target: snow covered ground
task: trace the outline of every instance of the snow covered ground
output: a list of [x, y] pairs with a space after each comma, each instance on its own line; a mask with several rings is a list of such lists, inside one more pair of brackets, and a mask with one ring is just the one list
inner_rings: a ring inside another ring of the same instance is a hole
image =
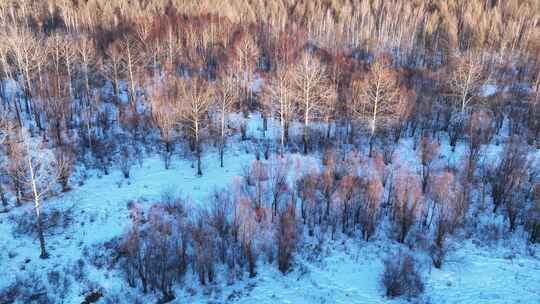
[[[204, 158], [204, 176], [196, 177], [192, 161], [175, 158], [171, 170], [165, 170], [160, 157], [147, 157], [141, 166], [133, 166], [130, 179], [124, 179], [119, 170], [113, 170], [110, 175], [100, 177], [96, 172], [91, 172], [82, 185], [75, 185], [72, 191], [46, 201], [44, 207], [62, 210], [72, 209], [73, 221], [66, 228], [46, 236], [50, 259], [40, 260], [37, 240], [27, 235], [14, 233], [12, 217], [32, 212], [30, 205], [14, 209], [9, 213], [0, 213], [0, 289], [13, 283], [17, 277], [27, 277], [32, 273], [36, 274], [36, 282], [45, 286], [47, 293], [59, 303], [80, 303], [84, 301], [85, 294], [99, 286], [104, 290], [104, 299], [118, 293], [119, 299], [110, 298], [112, 302], [133, 303], [134, 296], [141, 297], [143, 303], [154, 303], [157, 299], [151, 295], [142, 296], [138, 290], [128, 288], [119, 271], [90, 263], [92, 259], [99, 261], [100, 250], [96, 248], [122, 233], [129, 222], [128, 201], [136, 200], [148, 207], [166, 192], [180, 193], [194, 204], [204, 204], [205, 199], [210, 192], [230, 184], [255, 157], [252, 153], [248, 154], [238, 143], [233, 143], [226, 153], [225, 168], [220, 168], [217, 152], [207, 152]], [[369, 243], [340, 236], [336, 241], [327, 240], [321, 255], [311, 255], [307, 249], [296, 258], [294, 271], [284, 276], [275, 267], [260, 260], [257, 277], [250, 279], [246, 276], [232, 285], [226, 285], [225, 270], [218, 274], [222, 277], [215, 286], [201, 288], [192, 273], [188, 274], [182, 287], [175, 290], [177, 298], [173, 303], [222, 303], [226, 302], [249, 303], [401, 303], [405, 299], [387, 300], [379, 283], [383, 267], [383, 261], [387, 254], [403, 249], [383, 236], [378, 236]], [[509, 238], [490, 245], [480, 244], [464, 237], [452, 239], [452, 249], [442, 269], [431, 268], [427, 257], [418, 255], [426, 282], [426, 291], [422, 300], [432, 303], [540, 303], [540, 261], [537, 248], [528, 248], [522, 238]], [[85, 275], [69, 277], [71, 283], [64, 293], [50, 278], [52, 272], [76, 272], [77, 268]], [[410, 141], [404, 140], [398, 153], [403, 160], [414, 160]], [[459, 146], [454, 153], [444, 148], [443, 161], [448, 163], [458, 160], [463, 149]], [[257, 119], [248, 122], [249, 132], [258, 132]], [[497, 147], [491, 147], [488, 155], [496, 155]]]

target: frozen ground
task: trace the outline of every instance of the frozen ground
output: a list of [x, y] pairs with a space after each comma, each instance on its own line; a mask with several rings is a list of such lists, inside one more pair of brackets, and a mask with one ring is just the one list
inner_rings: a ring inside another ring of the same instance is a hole
[[[39, 260], [38, 241], [28, 236], [13, 234], [13, 222], [8, 218], [10, 214], [24, 214], [31, 211], [30, 204], [0, 215], [0, 288], [11, 284], [17, 276], [23, 277], [34, 271], [38, 280], [47, 285], [51, 295], [56, 292], [50, 284], [46, 274], [54, 270], [60, 271], [93, 254], [92, 248], [121, 234], [129, 221], [127, 202], [136, 199], [148, 207], [165, 192], [180, 192], [195, 204], [204, 204], [205, 197], [212, 191], [228, 184], [242, 172], [242, 167], [251, 163], [255, 156], [233, 144], [226, 155], [225, 168], [220, 168], [216, 152], [207, 153], [204, 159], [204, 177], [196, 177], [191, 161], [175, 159], [172, 169], [165, 171], [160, 157], [146, 158], [141, 166], [134, 166], [129, 180], [123, 179], [119, 170], [113, 170], [109, 176], [98, 177], [96, 172], [91, 172], [83, 185], [75, 186], [71, 192], [47, 201], [46, 208], [73, 209], [74, 220], [66, 230], [46, 236], [51, 259]], [[293, 273], [283, 276], [275, 266], [260, 262], [257, 278], [246, 278], [230, 286], [225, 284], [225, 272], [221, 272], [218, 285], [202, 289], [191, 275], [187, 275], [183, 287], [176, 290], [177, 299], [174, 303], [220, 303], [227, 302], [250, 303], [401, 303], [403, 299], [389, 301], [383, 295], [379, 280], [383, 268], [382, 261], [387, 254], [399, 250], [398, 246], [386, 240], [385, 236], [378, 236], [374, 241], [367, 243], [353, 239], [339, 238], [336, 242], [327, 241], [323, 252], [317, 256], [304, 254], [297, 257]], [[426, 257], [418, 254], [426, 281], [425, 300], [435, 303], [540, 303], [540, 260], [530, 254], [539, 250], [526, 248], [522, 237], [498, 242], [487, 247], [463, 238], [452, 239], [453, 249], [441, 270], [432, 269]], [[84, 269], [86, 279], [82, 281], [73, 280], [64, 299], [57, 299], [57, 303], [82, 303], [85, 294], [94, 283], [101, 286], [107, 295], [128, 291], [120, 272], [97, 267], [86, 261]], [[464, 149], [457, 147], [455, 154], [443, 149], [443, 162], [455, 162]], [[410, 141], [404, 140], [400, 152], [400, 159], [412, 160]], [[156, 299], [149, 295], [143, 298], [145, 303], [154, 303]], [[487, 155], [496, 155], [497, 147], [492, 147]], [[256, 126], [250, 125], [250, 132], [256, 132]], [[126, 293], [137, 294], [136, 289]]]

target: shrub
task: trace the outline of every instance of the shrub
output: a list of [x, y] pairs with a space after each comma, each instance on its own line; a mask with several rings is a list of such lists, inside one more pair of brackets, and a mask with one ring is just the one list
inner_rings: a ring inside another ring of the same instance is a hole
[[532, 205], [528, 211], [526, 220], [525, 227], [529, 234], [529, 239], [531, 243], [540, 243], [540, 183], [535, 185]]
[[53, 303], [47, 292], [47, 289], [35, 272], [30, 272], [26, 277], [16, 277], [14, 282], [6, 287], [0, 290], [0, 304], [9, 303], [29, 303], [46, 304]]
[[[48, 234], [57, 234], [69, 227], [73, 221], [73, 211], [71, 207], [70, 209], [60, 210], [56, 209], [44, 210], [41, 215], [43, 219], [43, 229]], [[24, 213], [10, 215], [9, 219], [13, 222], [13, 233], [16, 235], [31, 235], [29, 236], [37, 235], [35, 220], [35, 214], [28, 212], [22, 212]]]
[[385, 290], [386, 295], [390, 298], [405, 296], [410, 299], [419, 296], [424, 290], [424, 284], [415, 260], [410, 254], [404, 253], [390, 255], [384, 262], [384, 270], [382, 275], [381, 282]]
[[278, 267], [282, 273], [286, 273], [291, 269], [293, 257], [297, 247], [298, 239], [298, 234], [295, 216], [293, 209], [289, 208], [283, 212], [280, 217], [277, 236], [278, 252], [277, 258], [278, 262]]

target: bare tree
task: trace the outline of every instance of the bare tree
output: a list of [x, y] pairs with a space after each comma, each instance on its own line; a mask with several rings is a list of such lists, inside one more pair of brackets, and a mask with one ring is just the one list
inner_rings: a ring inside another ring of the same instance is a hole
[[267, 202], [269, 173], [268, 172], [268, 165], [260, 160], [254, 160], [251, 164], [251, 166], [245, 168], [244, 179], [247, 189], [246, 189], [253, 202], [254, 208], [257, 211], [263, 211], [265, 207], [266, 200]]
[[411, 173], [409, 169], [405, 167], [400, 169], [394, 177], [393, 183], [392, 200], [392, 219], [397, 235], [397, 239], [400, 243], [404, 242], [409, 232], [423, 211], [423, 205], [424, 199], [422, 195], [421, 184], [417, 177]]
[[237, 101], [239, 93], [237, 89], [236, 80], [231, 76], [225, 76], [218, 84], [216, 91], [216, 101], [215, 105], [216, 109], [219, 114], [220, 136], [219, 148], [220, 158], [220, 166], [223, 167], [224, 165], [223, 161], [226, 142], [226, 127], [229, 113], [232, 111], [233, 106]]
[[238, 232], [240, 243], [241, 243], [244, 255], [247, 259], [249, 275], [251, 277], [256, 277], [256, 271], [257, 249], [255, 246], [255, 235], [257, 228], [257, 216], [254, 209], [252, 208], [251, 201], [245, 197], [240, 197], [237, 205], [237, 209], [235, 212], [236, 219], [235, 220], [238, 224], [239, 234]]
[[319, 207], [317, 194], [316, 190], [318, 185], [319, 180], [317, 172], [311, 171], [302, 176], [298, 179], [296, 185], [296, 189], [297, 195], [300, 200], [300, 210], [303, 224], [308, 226], [308, 231], [311, 236], [313, 232], [313, 226], [315, 221], [317, 220], [313, 218], [319, 213]]
[[379, 217], [380, 209], [382, 202], [384, 194], [384, 188], [380, 179], [375, 178], [367, 181], [367, 185], [364, 196], [359, 209], [358, 220], [361, 227], [362, 233], [364, 240], [369, 241], [370, 237], [375, 233], [377, 224]]
[[489, 181], [491, 188], [494, 206], [493, 211], [495, 213], [502, 204], [503, 206], [512, 201], [512, 197], [515, 191], [525, 182], [528, 163], [525, 145], [517, 138], [511, 138], [504, 148], [502, 158], [499, 162], [494, 164], [488, 168], [489, 176], [490, 176]]
[[468, 206], [463, 188], [452, 173], [447, 171], [433, 178], [431, 188], [431, 195], [434, 202], [434, 208], [431, 212], [431, 216], [435, 217], [435, 228], [434, 247], [431, 251], [433, 263], [435, 267], [440, 268], [442, 264], [446, 251], [445, 241], [447, 234], [452, 233], [456, 228], [460, 221], [467, 211]]
[[249, 103], [252, 103], [253, 91], [253, 83], [255, 76], [255, 71], [260, 53], [260, 51], [252, 35], [247, 32], [240, 32], [237, 36], [232, 45], [234, 47], [233, 56], [234, 56], [231, 68], [232, 68], [232, 73], [239, 82], [240, 87], [243, 89], [243, 98], [246, 98]]
[[61, 192], [67, 192], [71, 189], [69, 185], [69, 181], [74, 167], [75, 158], [75, 154], [72, 147], [69, 145], [58, 147], [54, 150], [55, 163], [63, 165], [57, 169], [59, 174], [58, 177], [58, 181], [61, 187]]
[[10, 48], [10, 52], [13, 57], [17, 70], [21, 77], [18, 77], [19, 83], [26, 97], [26, 111], [28, 115], [32, 109], [37, 126], [40, 127], [40, 121], [38, 118], [38, 113], [35, 107], [30, 108], [29, 102], [33, 96], [33, 88], [32, 83], [35, 76], [40, 74], [40, 70], [43, 64], [47, 54], [41, 40], [35, 37], [30, 31], [22, 29], [14, 29], [7, 38], [7, 43]]
[[360, 179], [356, 176], [350, 173], [341, 178], [339, 186], [338, 191], [340, 199], [342, 206], [342, 213], [341, 217], [342, 227], [342, 232], [344, 233], [348, 232], [348, 229], [351, 224], [353, 211], [355, 207], [354, 204], [358, 201], [357, 192], [359, 188]]
[[198, 274], [200, 285], [206, 285], [206, 278], [208, 278], [208, 282], [210, 283], [214, 282], [215, 275], [214, 258], [214, 236], [206, 225], [200, 220], [197, 224], [192, 227], [191, 236], [193, 240], [193, 244], [195, 264], [194, 267]]
[[299, 236], [299, 232], [297, 226], [295, 212], [295, 206], [289, 206], [280, 214], [277, 235], [278, 257], [278, 268], [282, 273], [286, 273], [290, 270], [294, 253], [297, 247]]
[[424, 136], [421, 141], [419, 153], [420, 155], [420, 159], [422, 167], [421, 171], [422, 185], [422, 190], [424, 194], [427, 189], [428, 182], [430, 179], [433, 168], [434, 163], [437, 158], [439, 154], [439, 143]]
[[283, 201], [287, 196], [287, 192], [289, 191], [289, 187], [287, 179], [289, 171], [288, 168], [289, 164], [288, 160], [281, 158], [272, 157], [268, 163], [268, 175], [269, 191], [271, 196], [272, 214], [272, 222], [277, 215], [281, 205]]
[[294, 115], [294, 109], [295, 111], [293, 100], [291, 82], [291, 71], [285, 67], [279, 66], [275, 74], [269, 81], [265, 87], [265, 100], [268, 104], [267, 107], [270, 108], [270, 112], [277, 116], [279, 120], [281, 129], [280, 132], [280, 154], [283, 158], [284, 151], [288, 141], [289, 135], [289, 127]]
[[364, 121], [368, 125], [370, 136], [369, 140], [370, 146], [370, 157], [371, 155], [373, 138], [380, 127], [381, 128], [396, 123], [405, 109], [404, 104], [404, 99], [399, 96], [400, 87], [397, 73], [392, 69], [390, 59], [386, 56], [379, 56], [371, 67], [371, 69], [364, 79], [354, 81], [352, 85], [353, 87], [353, 96], [355, 104], [355, 110], [357, 117]]
[[6, 195], [6, 185], [8, 181], [8, 161], [7, 156], [8, 150], [3, 148], [7, 148], [8, 144], [8, 137], [12, 130], [11, 123], [7, 116], [7, 111], [3, 111], [0, 115], [0, 201], [5, 210], [7, 206], [8, 202]]
[[324, 170], [322, 173], [322, 187], [319, 188], [322, 193], [326, 206], [325, 215], [327, 219], [330, 215], [330, 210], [334, 194], [338, 188], [339, 184], [339, 180], [337, 178], [338, 173], [337, 170], [337, 156], [334, 151], [330, 151], [325, 154], [323, 159], [324, 165]]
[[3, 109], [5, 114], [12, 106], [15, 108], [15, 112], [17, 119], [17, 121], [20, 128], [22, 126], [21, 113], [21, 109], [20, 105], [19, 100], [15, 98], [13, 93], [8, 96], [8, 91], [6, 88], [6, 84], [10, 81], [15, 83], [15, 76], [14, 70], [10, 63], [10, 57], [11, 47], [9, 43], [0, 44], [0, 61], [2, 73], [4, 77], [4, 80], [0, 86], [0, 93], [2, 97], [5, 108]]
[[121, 41], [121, 45], [124, 56], [122, 62], [124, 66], [123, 70], [126, 72], [128, 78], [129, 88], [129, 98], [131, 107], [136, 107], [137, 97], [138, 79], [139, 69], [142, 64], [143, 68], [146, 62], [143, 62], [142, 51], [141, 46], [138, 40], [134, 39], [129, 36], [125, 35]]
[[31, 190], [32, 195], [34, 202], [34, 208], [36, 219], [36, 225], [41, 253], [39, 257], [43, 259], [48, 258], [48, 254], [46, 250], [42, 219], [41, 214], [43, 200], [46, 195], [50, 194], [50, 192], [57, 183], [62, 173], [62, 168], [64, 164], [59, 162], [54, 156], [51, 150], [47, 149], [42, 143], [37, 142], [35, 138], [32, 138], [26, 129], [22, 129], [17, 145], [21, 146], [20, 150], [23, 154], [19, 156], [23, 159], [24, 166], [20, 168], [21, 170], [18, 175], [23, 185]]
[[99, 100], [98, 97], [92, 99], [92, 93], [91, 80], [92, 76], [95, 72], [96, 60], [96, 49], [94, 43], [91, 38], [85, 35], [80, 35], [76, 41], [75, 48], [76, 54], [75, 63], [78, 67], [79, 72], [82, 73], [83, 88], [82, 97], [82, 108], [81, 110], [83, 114], [81, 115], [86, 131], [89, 143], [90, 149], [92, 149], [92, 133], [94, 129], [92, 122], [95, 113], [94, 112], [98, 107], [97, 101]]
[[76, 50], [78, 55], [77, 57], [77, 61], [80, 65], [80, 70], [83, 76], [84, 86], [84, 93], [83, 95], [87, 103], [90, 102], [91, 88], [90, 84], [90, 80], [92, 73], [92, 67], [94, 66], [96, 58], [96, 51], [95, 46], [92, 40], [87, 36], [81, 34], [76, 42]]
[[166, 77], [163, 79], [155, 79], [148, 89], [149, 93], [150, 104], [152, 109], [152, 117], [153, 121], [157, 126], [160, 132], [161, 141], [164, 145], [163, 155], [166, 169], [170, 167], [170, 162], [173, 151], [173, 141], [177, 134], [176, 132], [177, 126], [179, 120], [177, 106], [176, 93], [171, 89], [172, 81], [174, 81]]
[[202, 175], [201, 157], [202, 153], [201, 133], [208, 120], [208, 111], [212, 101], [213, 90], [206, 81], [200, 78], [193, 78], [189, 81], [181, 79], [177, 82], [179, 95], [178, 110], [179, 117], [186, 123], [194, 139], [195, 149], [197, 160], [197, 175]]
[[67, 35], [61, 35], [61, 46], [62, 60], [65, 67], [66, 72], [67, 76], [67, 82], [66, 86], [67, 86], [68, 95], [71, 100], [74, 96], [73, 83], [74, 78], [73, 72], [74, 68], [77, 58], [77, 48], [73, 41], [71, 37]]
[[119, 102], [120, 90], [120, 82], [123, 77], [125, 73], [125, 67], [123, 63], [123, 58], [122, 45], [120, 41], [115, 41], [110, 44], [106, 50], [106, 57], [101, 59], [99, 67], [100, 67], [101, 74], [111, 82], [113, 87], [115, 101]]
[[326, 131], [325, 138], [326, 142], [328, 143], [330, 139], [332, 128], [332, 123], [337, 114], [338, 104], [338, 85], [332, 82], [327, 93], [322, 100], [322, 113], [323, 121], [326, 127]]
[[463, 115], [464, 114], [476, 95], [480, 87], [482, 78], [482, 67], [480, 61], [472, 55], [461, 57], [455, 57], [452, 63], [451, 62], [452, 67], [447, 80], [450, 89], [452, 93], [457, 99], [458, 107]]
[[533, 190], [532, 204], [529, 211], [527, 215], [525, 228], [529, 233], [529, 239], [532, 243], [536, 243], [540, 242], [540, 184], [536, 184]]
[[322, 112], [322, 107], [325, 103], [325, 100], [334, 96], [333, 88], [330, 84], [325, 68], [320, 61], [315, 58], [308, 53], [304, 53], [293, 69], [293, 74], [292, 79], [294, 96], [297, 103], [297, 108], [304, 126], [303, 134], [304, 148], [304, 154], [308, 153], [310, 144], [309, 137], [309, 129], [312, 121], [320, 116]]
[[492, 123], [492, 119], [489, 113], [485, 111], [475, 111], [469, 118], [468, 132], [469, 134], [469, 144], [467, 154], [467, 177], [471, 182], [473, 177], [481, 156], [482, 156], [483, 146], [489, 143], [494, 134], [495, 130]]
[[526, 184], [530, 162], [528, 158], [526, 149], [527, 145], [518, 138], [513, 137], [509, 140], [504, 149], [502, 158], [499, 162], [488, 169], [489, 175], [489, 182], [491, 186], [493, 201], [494, 205], [493, 212], [496, 212], [499, 206], [504, 206], [504, 210], [508, 220], [510, 231], [514, 231], [516, 227], [518, 217], [522, 211], [524, 202], [523, 193], [523, 188]]

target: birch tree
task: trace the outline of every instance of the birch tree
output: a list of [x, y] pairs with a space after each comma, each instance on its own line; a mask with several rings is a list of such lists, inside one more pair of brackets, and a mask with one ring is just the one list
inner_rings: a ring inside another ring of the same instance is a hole
[[137, 40], [130, 38], [132, 37], [125, 36], [122, 40], [121, 44], [124, 55], [123, 60], [124, 69], [127, 75], [129, 86], [129, 100], [132, 107], [136, 107], [137, 87], [137, 82], [139, 70], [139, 66], [142, 64], [144, 65], [142, 54], [142, 49], [140, 44]]
[[257, 45], [252, 36], [248, 33], [240, 33], [233, 45], [234, 47], [232, 69], [244, 92], [245, 96], [250, 102], [253, 94], [252, 85], [254, 80], [256, 67], [258, 58], [260, 55], [260, 51], [257, 46]]
[[32, 109], [37, 126], [41, 128], [39, 119], [34, 107], [31, 109], [30, 105], [33, 95], [32, 79], [39, 73], [47, 54], [44, 47], [39, 39], [35, 37], [32, 33], [27, 30], [21, 29], [23, 30], [14, 30], [7, 38], [7, 42], [16, 67], [17, 72], [19, 73], [20, 77], [16, 78], [24, 92], [26, 99], [25, 107], [28, 115]]
[[231, 111], [233, 106], [237, 100], [239, 93], [237, 89], [236, 81], [233, 76], [224, 76], [224, 78], [220, 80], [217, 86], [216, 93], [216, 101], [215, 105], [218, 115], [219, 113], [220, 135], [219, 149], [220, 157], [220, 165], [223, 169], [224, 163], [223, 159], [224, 157], [224, 152], [226, 141], [226, 132], [227, 116]]
[[482, 67], [479, 60], [475, 60], [471, 55], [466, 57], [456, 57], [450, 68], [451, 69], [448, 80], [448, 85], [452, 95], [455, 96], [461, 113], [464, 114], [471, 104], [479, 90], [481, 85], [482, 75]]
[[[11, 97], [15, 94], [11, 93], [11, 96], [8, 96], [8, 91], [6, 88], [6, 84], [10, 81], [14, 82], [15, 80], [13, 69], [9, 61], [10, 51], [10, 47], [9, 43], [0, 44], [0, 69], [2, 72], [4, 81], [0, 84], [0, 92], [4, 100], [5, 105], [10, 108], [12, 107], [11, 100], [14, 106], [17, 119], [19, 126], [22, 126], [21, 113], [20, 109], [19, 100]], [[6, 111], [9, 109], [3, 109]]]
[[125, 73], [123, 62], [123, 53], [121, 47], [121, 42], [116, 41], [109, 45], [106, 51], [106, 58], [101, 60], [100, 68], [102, 75], [110, 81], [111, 81], [113, 87], [115, 100], [118, 101], [120, 92], [120, 81]]
[[35, 138], [32, 138], [27, 130], [23, 128], [20, 132], [17, 145], [19, 145], [21, 154], [17, 155], [22, 159], [23, 166], [19, 167], [18, 177], [23, 185], [31, 191], [34, 207], [37, 234], [40, 245], [40, 258], [45, 259], [49, 256], [47, 252], [45, 243], [42, 213], [42, 204], [45, 197], [49, 194], [60, 178], [64, 164], [59, 162], [54, 156], [53, 152]]
[[399, 118], [403, 110], [403, 100], [399, 95], [399, 82], [397, 73], [391, 67], [389, 58], [380, 56], [374, 63], [364, 79], [354, 81], [352, 85], [352, 89], [355, 106], [354, 107], [356, 116], [368, 126], [369, 132], [370, 155], [371, 157], [373, 139], [378, 129], [396, 122]]
[[202, 152], [201, 137], [201, 133], [207, 122], [209, 107], [212, 101], [213, 92], [208, 83], [204, 80], [200, 78], [193, 78], [189, 80], [179, 79], [177, 84], [179, 93], [178, 112], [180, 119], [188, 126], [194, 141], [197, 160], [197, 175], [202, 176], [201, 157]]
[[68, 91], [70, 99], [74, 98], [73, 83], [73, 71], [76, 61], [77, 53], [77, 49], [70, 36], [65, 35], [61, 35], [61, 50], [63, 62], [67, 75], [67, 83]]
[[161, 141], [164, 146], [163, 153], [163, 157], [165, 165], [165, 169], [169, 169], [171, 157], [173, 152], [173, 142], [176, 135], [176, 131], [178, 120], [176, 93], [173, 89], [174, 84], [172, 79], [167, 78], [163, 79], [156, 77], [147, 90], [149, 93], [149, 97], [152, 115], [152, 120], [159, 130]]
[[306, 53], [300, 59], [294, 68], [292, 81], [293, 85], [293, 90], [299, 112], [304, 125], [303, 136], [304, 150], [304, 154], [309, 153], [309, 130], [311, 122], [316, 119], [321, 115], [323, 105], [325, 100], [333, 96], [332, 89], [325, 67], [316, 59]]
[[8, 138], [11, 128], [11, 124], [7, 115], [7, 110], [0, 106], [0, 110], [3, 110], [0, 114], [0, 201], [5, 210], [8, 202], [6, 195], [5, 184], [7, 184], [8, 168], [7, 163], [8, 165], [7, 152], [3, 150], [7, 145]]
[[95, 63], [95, 58], [96, 54], [95, 46], [92, 40], [87, 36], [81, 35], [76, 42], [77, 59], [83, 76], [84, 86], [84, 95], [88, 103], [91, 89], [90, 84], [90, 76], [93, 70], [91, 70]]
[[285, 147], [287, 144], [289, 136], [289, 127], [294, 115], [294, 108], [291, 81], [291, 72], [285, 67], [278, 67], [276, 74], [272, 76], [265, 88], [265, 101], [268, 105], [267, 106], [273, 114], [279, 119], [280, 127], [280, 154], [283, 158]]
[[93, 41], [87, 36], [81, 35], [76, 42], [75, 46], [77, 55], [75, 58], [82, 76], [84, 87], [82, 102], [83, 106], [82, 112], [84, 113], [83, 118], [83, 122], [86, 129], [90, 147], [92, 150], [92, 118], [94, 115], [93, 110], [98, 106], [90, 102], [92, 101], [91, 94], [92, 96], [90, 82], [91, 76], [94, 72], [94, 68], [96, 60], [96, 50]]

